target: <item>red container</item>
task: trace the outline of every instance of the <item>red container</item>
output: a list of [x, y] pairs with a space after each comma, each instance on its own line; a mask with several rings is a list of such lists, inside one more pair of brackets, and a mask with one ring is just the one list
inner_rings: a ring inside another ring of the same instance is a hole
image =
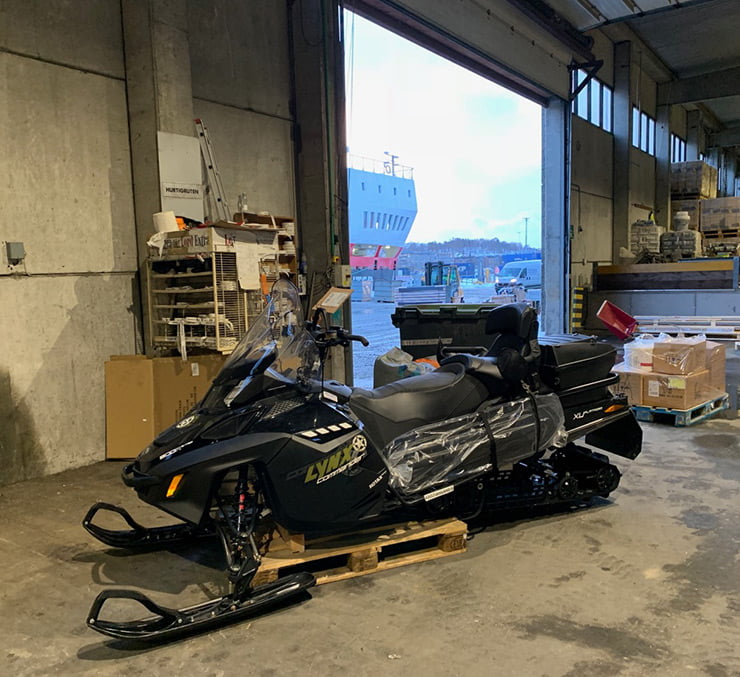
[[638, 323], [634, 318], [615, 305], [605, 300], [595, 315], [605, 324], [610, 332], [621, 339], [629, 338], [633, 333], [637, 327]]

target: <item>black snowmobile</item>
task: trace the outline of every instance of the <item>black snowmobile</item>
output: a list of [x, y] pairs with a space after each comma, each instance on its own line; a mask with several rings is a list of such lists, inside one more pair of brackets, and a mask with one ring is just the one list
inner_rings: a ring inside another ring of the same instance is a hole
[[[182, 523], [148, 529], [136, 523], [124, 509], [103, 503], [93, 505], [82, 522], [88, 532], [108, 545], [127, 549], [160, 547], [218, 533], [225, 551], [231, 591], [226, 595], [183, 610], [165, 609], [138, 591], [113, 589], [100, 592], [91, 609], [87, 624], [101, 633], [117, 638], [160, 639], [231, 621], [303, 597], [316, 580], [307, 571], [286, 575], [271, 584], [252, 586], [263, 553], [263, 535], [278, 525], [290, 532], [311, 535], [351, 532], [379, 525], [445, 517], [468, 520], [498, 509], [581, 502], [595, 496], [605, 497], [616, 488], [622, 475], [606, 456], [576, 444], [575, 439], [633, 460], [641, 451], [641, 431], [623, 397], [611, 395], [615, 349], [590, 337], [567, 335], [539, 341], [536, 311], [522, 303], [494, 308], [487, 317], [486, 332], [492, 338], [486, 353], [446, 347], [437, 370], [368, 390], [323, 380], [323, 364], [329, 348], [366, 340], [324, 323], [320, 311], [305, 324], [297, 289], [287, 280], [277, 281], [266, 308], [225, 363], [203, 400], [180, 421], [160, 434], [121, 474], [142, 500], [178, 518]], [[139, 601], [152, 615], [134, 622], [100, 619], [103, 604], [113, 598]], [[98, 511], [115, 512], [128, 523], [129, 529], [111, 530], [93, 522]]]

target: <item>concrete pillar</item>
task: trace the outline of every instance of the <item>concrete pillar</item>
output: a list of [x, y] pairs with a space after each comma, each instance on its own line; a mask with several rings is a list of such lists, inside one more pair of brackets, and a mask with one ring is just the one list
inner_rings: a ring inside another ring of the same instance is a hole
[[736, 195], [736, 188], [738, 172], [737, 173], [738, 157], [733, 153], [728, 153], [727, 160], [728, 158], [727, 169], [726, 186], [727, 196], [732, 197]]
[[570, 242], [567, 216], [570, 212], [569, 201], [570, 169], [570, 115], [568, 103], [558, 98], [552, 98], [543, 110], [542, 168], [543, 176], [542, 205], [543, 222], [542, 231], [543, 280], [542, 289], [542, 309], [540, 317], [544, 332], [550, 334], [567, 332], [568, 325], [570, 278]]
[[704, 150], [704, 132], [702, 124], [701, 110], [692, 110], [687, 112], [687, 128], [686, 151], [686, 161], [695, 161], [699, 160], [699, 154]]
[[[303, 0], [293, 4], [289, 18], [291, 26], [294, 111], [295, 121], [297, 211], [301, 237], [300, 245], [305, 259], [310, 304], [314, 304], [333, 283], [333, 271], [339, 265], [349, 263], [346, 166], [344, 112], [342, 84], [344, 80], [343, 55], [339, 38], [338, 8], [333, 0]], [[327, 366], [327, 376], [340, 379], [351, 379], [351, 351], [334, 351]], [[331, 322], [350, 327], [349, 308], [347, 304]]]
[[671, 222], [670, 199], [670, 170], [671, 162], [670, 129], [671, 105], [661, 105], [657, 107], [656, 126], [656, 161], [655, 184], [655, 200], [654, 204], [656, 221], [659, 225], [670, 228]]
[[718, 175], [720, 170], [721, 162], [721, 149], [718, 147], [714, 147], [705, 149], [705, 162], [710, 165], [718, 169]]
[[157, 136], [158, 131], [194, 136], [191, 76], [188, 42], [186, 0], [169, 0], [165, 3], [155, 0], [122, 0], [122, 14], [124, 35], [127, 95], [131, 148], [137, 242], [142, 285], [145, 343], [150, 353], [151, 338], [147, 335], [148, 315], [145, 263], [148, 253], [146, 242], [153, 232], [152, 214], [161, 211], [161, 204]]
[[618, 262], [620, 247], [629, 248], [629, 220], [631, 195], [630, 186], [631, 164], [630, 160], [631, 148], [632, 120], [631, 88], [632, 68], [631, 63], [632, 43], [627, 40], [614, 45], [614, 85], [613, 108], [614, 152], [613, 224], [612, 231], [612, 261]]
[[734, 196], [736, 171], [736, 166], [737, 156], [732, 152], [722, 150], [720, 154], [721, 165], [718, 180], [718, 196], [725, 197], [729, 197]]

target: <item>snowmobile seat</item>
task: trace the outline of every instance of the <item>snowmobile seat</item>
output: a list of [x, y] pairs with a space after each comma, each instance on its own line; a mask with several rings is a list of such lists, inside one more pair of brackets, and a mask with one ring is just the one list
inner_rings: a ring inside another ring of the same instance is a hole
[[[510, 380], [519, 375], [519, 382], [529, 380], [529, 385], [537, 389], [539, 385], [537, 372], [540, 355], [540, 349], [537, 337], [539, 327], [536, 311], [530, 306], [524, 303], [514, 303], [495, 308], [490, 311], [486, 320], [485, 332], [493, 337], [486, 356], [498, 358], [500, 370], [508, 372]], [[504, 360], [507, 364], [504, 368]]]
[[496, 356], [504, 349], [511, 348], [524, 355], [531, 341], [537, 338], [538, 325], [536, 311], [525, 303], [512, 303], [492, 309], [489, 313], [486, 320], [485, 331], [486, 335], [494, 335], [487, 355]]
[[442, 366], [432, 372], [395, 381], [372, 390], [354, 388], [348, 405], [364, 423], [366, 432], [377, 448], [381, 449], [394, 438], [416, 427], [471, 412], [491, 397], [486, 386], [478, 379], [468, 375], [464, 366], [458, 362]]
[[467, 373], [472, 375], [481, 381], [488, 389], [491, 396], [496, 397], [501, 396], [512, 390], [517, 390], [528, 372], [526, 362], [515, 350], [503, 350], [499, 357], [480, 356], [464, 353], [456, 354], [443, 359], [441, 365], [461, 364]]

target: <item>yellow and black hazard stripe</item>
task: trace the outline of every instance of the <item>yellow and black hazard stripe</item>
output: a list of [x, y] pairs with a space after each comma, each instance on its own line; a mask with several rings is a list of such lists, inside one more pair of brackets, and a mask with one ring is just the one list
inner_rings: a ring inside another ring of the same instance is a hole
[[572, 291], [571, 310], [571, 330], [575, 332], [579, 330], [583, 329], [586, 309], [586, 299], [587, 289], [584, 287], [574, 287]]

